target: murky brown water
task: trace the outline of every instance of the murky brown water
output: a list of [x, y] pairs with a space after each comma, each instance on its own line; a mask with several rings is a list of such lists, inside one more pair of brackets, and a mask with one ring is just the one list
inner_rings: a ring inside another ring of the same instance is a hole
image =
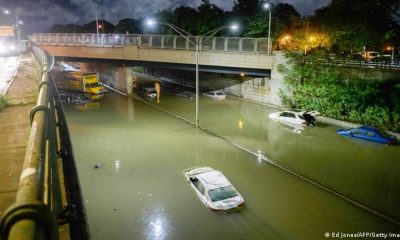
[[[400, 232], [399, 227], [371, 214], [268, 163], [178, 119], [144, 103], [109, 93], [102, 101], [98, 110], [82, 111], [66, 105], [67, 120], [70, 130], [87, 212], [92, 239], [324, 239], [325, 233], [340, 232]], [[276, 110], [230, 98], [223, 101], [216, 101], [201, 97], [200, 120], [202, 126], [253, 151], [260, 151], [265, 156], [331, 188], [394, 216], [400, 216], [399, 209], [396, 204], [400, 199], [398, 188], [400, 181], [399, 166], [400, 148], [342, 138], [336, 134], [334, 126], [319, 126], [307, 129], [300, 134], [294, 133], [268, 119], [268, 113]], [[209, 166], [224, 172], [246, 200], [246, 207], [240, 211], [228, 213], [214, 212], [204, 206], [184, 179], [183, 170], [195, 166]], [[159, 105], [194, 121], [194, 102], [162, 93]], [[103, 168], [95, 169], [95, 163], [101, 163]]]

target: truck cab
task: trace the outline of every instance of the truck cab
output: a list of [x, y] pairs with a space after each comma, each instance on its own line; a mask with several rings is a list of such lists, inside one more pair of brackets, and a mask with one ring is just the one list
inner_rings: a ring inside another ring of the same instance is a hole
[[106, 93], [107, 93], [107, 90], [103, 87], [105, 86], [100, 85], [99, 80], [99, 74], [95, 72], [73, 72], [72, 75], [73, 75], [75, 79], [79, 79], [82, 83], [83, 87], [82, 91], [89, 94], [98, 95]]

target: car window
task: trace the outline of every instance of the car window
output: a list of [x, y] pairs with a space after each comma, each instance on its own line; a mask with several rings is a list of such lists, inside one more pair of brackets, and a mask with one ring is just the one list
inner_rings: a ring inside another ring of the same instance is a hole
[[376, 135], [376, 134], [370, 131], [365, 131], [364, 134], [365, 135], [369, 137], [375, 137]]
[[288, 113], [287, 112], [286, 117], [293, 118], [297, 118], [294, 116], [296, 115], [292, 113]]
[[361, 135], [363, 132], [361, 130], [357, 129], [353, 129], [349, 131], [351, 134], [356, 135]]
[[223, 95], [223, 93], [221, 92], [217, 92], [216, 95]]
[[190, 180], [193, 184], [199, 191], [200, 192], [203, 194], [204, 194], [204, 187], [202, 183], [196, 178], [190, 178]]
[[238, 196], [238, 194], [234, 188], [232, 187], [234, 186], [225, 186], [227, 187], [223, 187], [215, 189], [209, 190], [208, 193], [210, 197], [212, 202], [220, 201]]

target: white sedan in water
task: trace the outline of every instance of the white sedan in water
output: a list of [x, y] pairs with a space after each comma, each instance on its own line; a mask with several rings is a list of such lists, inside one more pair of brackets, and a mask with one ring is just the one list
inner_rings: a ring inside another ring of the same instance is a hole
[[190, 185], [194, 190], [201, 201], [208, 207], [213, 210], [227, 210], [231, 209], [236, 208], [244, 204], [244, 199], [223, 174], [219, 171], [217, 171], [209, 167], [202, 167], [186, 170], [184, 173]]
[[281, 122], [287, 124], [291, 126], [306, 126], [307, 124], [306, 120], [305, 120], [303, 115], [305, 111], [301, 111], [292, 110], [288, 111], [276, 112], [269, 114], [269, 118], [273, 119], [272, 120]]
[[226, 96], [224, 92], [220, 91], [212, 91], [208, 92], [202, 94], [208, 97], [212, 98], [216, 100], [221, 100], [226, 98]]

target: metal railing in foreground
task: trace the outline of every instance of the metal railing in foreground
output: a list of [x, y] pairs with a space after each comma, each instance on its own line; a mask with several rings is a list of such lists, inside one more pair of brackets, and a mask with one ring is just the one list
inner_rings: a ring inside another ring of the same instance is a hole
[[[15, 203], [5, 211], [0, 222], [0, 240], [12, 240], [55, 239], [59, 239], [58, 224], [69, 223], [70, 235], [71, 239], [89, 239], [88, 235], [80, 190], [72, 150], [60, 100], [50, 73], [55, 59], [50, 57], [38, 47], [33, 47], [35, 57], [40, 62], [42, 71], [37, 103], [30, 113], [31, 130], [27, 146], [18, 189]], [[66, 207], [63, 206], [62, 186], [60, 180], [58, 159], [62, 158], [65, 188], [65, 197]]]
[[199, 38], [200, 47], [199, 51], [216, 51], [253, 53], [267, 53], [268, 49], [268, 38], [250, 38], [228, 37], [213, 37], [211, 38], [199, 36], [188, 37], [187, 39], [181, 36], [169, 35], [146, 35], [132, 34], [128, 35], [122, 34], [85, 34], [53, 33], [37, 33], [30, 36], [30, 41], [39, 44], [62, 45], [91, 46], [115, 46], [136, 45], [142, 48], [173, 49], [176, 50], [195, 50], [195, 46], [191, 44], [189, 40], [196, 42], [196, 38]]

